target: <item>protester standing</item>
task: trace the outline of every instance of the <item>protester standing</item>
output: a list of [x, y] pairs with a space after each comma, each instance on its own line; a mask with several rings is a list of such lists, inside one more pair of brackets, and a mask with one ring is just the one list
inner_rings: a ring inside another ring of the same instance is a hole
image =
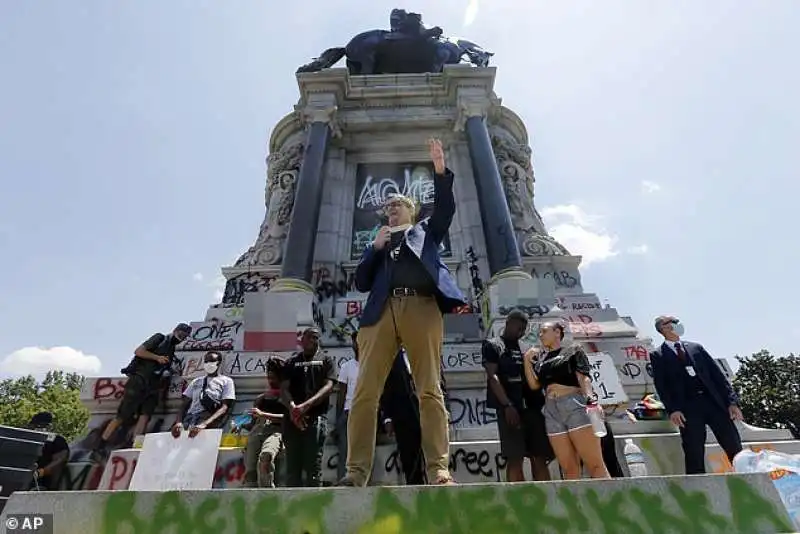
[[145, 433], [147, 425], [157, 406], [163, 390], [168, 386], [175, 358], [175, 348], [191, 334], [192, 330], [188, 324], [180, 323], [168, 334], [155, 333], [135, 350], [133, 359], [127, 367], [121, 371], [128, 376], [124, 389], [124, 393], [119, 405], [116, 417], [107, 425], [93, 451], [91, 456], [98, 461], [104, 460], [108, 454], [106, 447], [110, 439], [121, 425], [126, 424], [138, 416], [133, 434], [134, 437]]
[[347, 442], [347, 424], [357, 381], [359, 369], [359, 355], [356, 332], [351, 333], [351, 340], [353, 352], [353, 358], [345, 361], [339, 371], [337, 382], [338, 382], [337, 401], [336, 439], [338, 451], [337, 473], [340, 480], [346, 474]]
[[322, 487], [322, 464], [323, 448], [327, 432], [327, 414], [329, 407], [329, 400], [337, 375], [334, 361], [330, 356], [322, 351], [319, 344], [320, 332], [317, 327], [305, 329], [301, 337], [301, 351], [288, 360], [282, 373], [281, 396], [284, 404], [289, 410], [290, 418], [283, 423], [283, 437], [286, 449], [287, 487]]
[[540, 390], [531, 390], [524, 377], [522, 349], [519, 342], [527, 330], [529, 317], [521, 310], [512, 310], [507, 316], [503, 331], [500, 336], [484, 341], [482, 347], [482, 361], [487, 377], [487, 406], [497, 410], [497, 421], [501, 452], [507, 461], [506, 478], [508, 482], [524, 481], [524, 459], [529, 458], [534, 479], [542, 482], [550, 479], [548, 465], [554, 454], [547, 436], [543, 414], [544, 398]]
[[401, 350], [395, 359], [384, 386], [379, 405], [379, 418], [382, 422], [383, 428], [386, 435], [395, 439], [401, 468], [407, 485], [425, 485], [427, 480], [424, 467], [424, 457], [421, 447], [421, 431], [419, 407], [419, 402], [414, 385], [409, 362], [405, 352]]
[[69, 460], [70, 449], [65, 437], [52, 432], [53, 416], [51, 412], [40, 412], [33, 416], [27, 427], [32, 430], [49, 434], [37, 461], [31, 489], [56, 491], [63, 471]]
[[379, 398], [394, 359], [402, 346], [407, 350], [412, 373], [419, 400], [423, 448], [429, 482], [433, 484], [453, 484], [449, 468], [449, 438], [448, 417], [439, 381], [439, 376], [444, 326], [442, 314], [464, 305], [467, 301], [439, 255], [440, 245], [446, 236], [455, 213], [455, 201], [452, 188], [454, 176], [446, 167], [443, 148], [440, 140], [430, 140], [429, 147], [434, 169], [434, 210], [432, 216], [414, 225], [418, 207], [413, 199], [400, 195], [391, 196], [385, 204], [389, 225], [380, 229], [374, 241], [365, 249], [356, 271], [356, 287], [360, 292], [370, 292], [360, 320], [358, 340], [361, 356], [361, 370], [349, 416], [347, 474], [339, 483], [346, 486], [366, 486], [373, 468]]
[[683, 326], [677, 318], [670, 316], [660, 316], [655, 319], [655, 328], [664, 338], [664, 343], [650, 355], [654, 382], [657, 392], [666, 409], [671, 422], [679, 428], [684, 453], [686, 474], [696, 474], [705, 473], [705, 455], [706, 425], [712, 430], [720, 446], [731, 461], [742, 449], [741, 438], [734, 422], [743, 420], [737, 395], [717, 364], [701, 344], [680, 340], [684, 332]]
[[222, 354], [213, 350], [205, 354], [203, 358], [203, 368], [205, 375], [193, 379], [183, 392], [183, 402], [171, 430], [173, 437], [178, 438], [186, 427], [189, 432], [189, 437], [193, 438], [201, 431], [207, 428], [213, 429], [223, 427], [226, 419], [231, 414], [236, 398], [234, 381], [231, 377], [220, 374], [222, 359]]
[[267, 386], [266, 391], [258, 396], [249, 412], [252, 419], [252, 426], [250, 427], [245, 452], [245, 468], [244, 487], [257, 488], [275, 487], [276, 469], [277, 461], [283, 450], [282, 426], [284, 419], [288, 418], [288, 411], [280, 399], [281, 374], [284, 363], [280, 358], [270, 358], [267, 362]]
[[540, 325], [539, 336], [545, 354], [534, 348], [526, 353], [524, 366], [526, 378], [530, 387], [535, 390], [542, 389], [546, 398], [543, 412], [548, 435], [564, 479], [579, 479], [581, 474], [581, 462], [585, 465], [593, 478], [610, 478], [603, 459], [600, 439], [594, 433], [586, 408], [597, 404], [597, 396], [594, 392], [590, 377], [591, 368], [585, 352], [577, 345], [562, 347], [564, 328], [560, 323], [548, 322]]

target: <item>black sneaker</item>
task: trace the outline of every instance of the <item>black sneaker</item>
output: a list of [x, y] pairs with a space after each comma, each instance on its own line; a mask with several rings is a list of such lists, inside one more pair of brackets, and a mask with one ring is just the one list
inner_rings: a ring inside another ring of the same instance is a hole
[[337, 486], [342, 487], [356, 487], [358, 486], [353, 479], [348, 476], [344, 476], [337, 484]]

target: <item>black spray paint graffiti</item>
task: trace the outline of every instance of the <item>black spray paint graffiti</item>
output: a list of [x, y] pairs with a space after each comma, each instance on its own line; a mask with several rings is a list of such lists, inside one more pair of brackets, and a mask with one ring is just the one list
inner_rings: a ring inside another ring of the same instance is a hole
[[627, 362], [619, 368], [623, 376], [627, 377], [634, 381], [643, 374], [642, 367], [644, 367], [644, 371], [651, 380], [644, 380], [647, 382], [652, 382], [652, 366], [650, 362]]
[[232, 350], [234, 349], [234, 340], [241, 330], [242, 326], [242, 321], [221, 321], [217, 319], [212, 319], [209, 323], [199, 327], [194, 330], [190, 338], [178, 345], [177, 350], [184, 351]]
[[497, 416], [496, 411], [492, 408], [488, 407], [484, 399], [450, 397], [447, 402], [448, 410], [451, 415], [450, 424], [455, 426], [466, 427], [492, 425], [497, 421]]
[[239, 307], [244, 305], [245, 293], [252, 292], [266, 291], [270, 288], [271, 282], [278, 276], [269, 276], [262, 273], [246, 273], [231, 278], [227, 281], [224, 292], [221, 304], [224, 307]]
[[500, 306], [498, 311], [501, 316], [505, 316], [509, 314], [512, 310], [516, 309], [521, 311], [530, 317], [533, 316], [537, 316], [541, 317], [549, 312], [551, 308], [546, 305], [532, 305], [524, 306], [519, 306], [510, 307], [506, 306]]
[[569, 288], [573, 288], [578, 284], [578, 280], [567, 271], [547, 271], [541, 274], [534, 267], [531, 271], [531, 276], [536, 279], [544, 279], [553, 278], [556, 287]]
[[[449, 469], [454, 475], [464, 471], [475, 477], [502, 482], [502, 474], [507, 464], [506, 458], [499, 452], [493, 452], [485, 449], [479, 450], [467, 450], [463, 448], [458, 448], [451, 451], [449, 462]], [[384, 464], [384, 474], [402, 477], [403, 473], [399, 451], [395, 449], [387, 458]], [[339, 468], [339, 454], [337, 450], [329, 456], [326, 463], [327, 470], [335, 471]], [[376, 478], [384, 479], [380, 473], [373, 473]]]
[[315, 270], [312, 276], [312, 282], [320, 302], [336, 297], [345, 297], [349, 291], [355, 291], [355, 272], [349, 275], [341, 265], [335, 276], [331, 273], [327, 267], [321, 267]]

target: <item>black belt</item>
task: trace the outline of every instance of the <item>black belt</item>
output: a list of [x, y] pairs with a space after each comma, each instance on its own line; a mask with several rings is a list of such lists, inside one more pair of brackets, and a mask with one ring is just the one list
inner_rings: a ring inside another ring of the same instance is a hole
[[424, 296], [431, 296], [430, 292], [417, 290], [412, 288], [402, 287], [399, 287], [390, 289], [390, 293], [392, 297], [401, 297]]

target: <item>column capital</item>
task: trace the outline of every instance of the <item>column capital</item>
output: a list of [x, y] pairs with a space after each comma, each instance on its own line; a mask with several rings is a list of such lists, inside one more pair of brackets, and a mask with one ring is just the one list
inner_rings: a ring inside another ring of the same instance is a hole
[[490, 104], [486, 99], [459, 99], [457, 106], [457, 113], [453, 131], [460, 132], [464, 131], [467, 120], [474, 117], [483, 118], [488, 116]]
[[333, 137], [338, 138], [342, 136], [341, 122], [338, 115], [338, 105], [319, 106], [307, 105], [299, 111], [301, 120], [304, 125], [309, 125], [316, 122], [326, 123], [331, 130]]

